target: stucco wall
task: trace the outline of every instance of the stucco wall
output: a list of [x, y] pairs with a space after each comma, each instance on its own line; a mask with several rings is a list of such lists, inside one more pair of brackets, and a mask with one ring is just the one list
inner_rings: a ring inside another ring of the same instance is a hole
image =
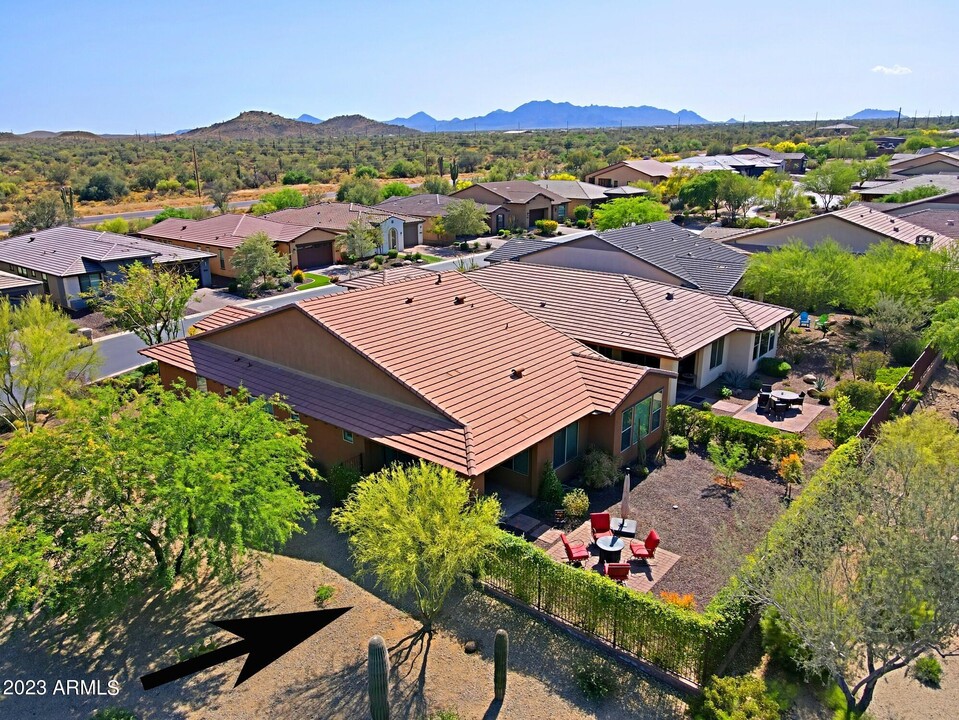
[[581, 239], [561, 244], [517, 259], [521, 262], [544, 265], [626, 274], [672, 285], [679, 285], [683, 282], [678, 278], [658, 268], [595, 237], [588, 236]]
[[[615, 187], [629, 185], [629, 183], [638, 181], [658, 183], [662, 181], [665, 177], [659, 176], [654, 177], [630, 167], [623, 165], [604, 172], [599, 172], [586, 176], [585, 182], [591, 183], [607, 187]], [[609, 186], [599, 181], [600, 179], [610, 181]]]
[[841, 245], [856, 253], [865, 253], [870, 246], [879, 242], [883, 239], [881, 235], [827, 214], [813, 220], [791, 223], [744, 236], [735, 236], [725, 243], [746, 249], [757, 251], [782, 246], [795, 239], [799, 239], [809, 246], [821, 244], [826, 238], [831, 238]]

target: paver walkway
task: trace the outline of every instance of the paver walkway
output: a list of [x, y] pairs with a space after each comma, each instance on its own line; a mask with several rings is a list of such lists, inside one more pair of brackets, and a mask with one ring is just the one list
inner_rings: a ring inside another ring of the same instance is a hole
[[783, 419], [774, 419], [770, 413], [757, 413], [757, 402], [753, 401], [733, 416], [738, 419], [788, 432], [799, 433], [806, 429], [827, 407], [814, 401], [807, 401], [800, 407], [793, 407], [787, 410]]

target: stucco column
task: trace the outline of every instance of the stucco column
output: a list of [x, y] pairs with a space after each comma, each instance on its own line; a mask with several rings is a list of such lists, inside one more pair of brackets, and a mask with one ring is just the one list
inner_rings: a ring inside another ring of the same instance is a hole
[[[673, 377], [668, 379], [667, 392], [667, 405], [674, 405], [676, 401], [677, 388], [678, 378]], [[660, 365], [661, 369], [677, 373], [679, 368], [679, 360], [662, 358]]]

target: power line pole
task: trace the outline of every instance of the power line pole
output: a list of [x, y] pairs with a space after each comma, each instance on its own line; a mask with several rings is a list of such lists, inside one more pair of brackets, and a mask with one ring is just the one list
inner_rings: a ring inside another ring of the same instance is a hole
[[194, 143], [192, 146], [192, 152], [194, 168], [194, 176], [196, 187], [197, 197], [201, 198], [200, 183], [198, 168], [197, 155], [195, 145]]
[[896, 123], [896, 129], [899, 129], [900, 125], [901, 117], [901, 105], [898, 111]]

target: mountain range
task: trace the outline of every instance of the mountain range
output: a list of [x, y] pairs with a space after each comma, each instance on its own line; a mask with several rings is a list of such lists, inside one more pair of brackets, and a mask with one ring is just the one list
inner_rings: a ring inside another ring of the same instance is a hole
[[403, 126], [422, 131], [444, 131], [453, 132], [478, 131], [499, 131], [521, 129], [548, 129], [651, 126], [704, 124], [710, 122], [696, 113], [685, 109], [675, 112], [650, 106], [618, 107], [597, 105], [579, 106], [566, 102], [556, 103], [548, 100], [528, 102], [511, 111], [497, 110], [482, 116], [460, 119], [438, 120], [424, 112], [419, 112], [409, 117], [386, 120], [386, 124]]
[[253, 139], [283, 137], [321, 137], [347, 135], [394, 135], [416, 133], [412, 129], [384, 124], [359, 115], [338, 116], [321, 122], [315, 118], [308, 122], [286, 118], [276, 114], [262, 111], [246, 111], [236, 117], [226, 121], [180, 133], [181, 137], [200, 139]]
[[899, 114], [899, 112], [895, 110], [886, 110], [867, 108], [845, 118], [845, 120], [858, 120], [881, 119], [895, 119]]

